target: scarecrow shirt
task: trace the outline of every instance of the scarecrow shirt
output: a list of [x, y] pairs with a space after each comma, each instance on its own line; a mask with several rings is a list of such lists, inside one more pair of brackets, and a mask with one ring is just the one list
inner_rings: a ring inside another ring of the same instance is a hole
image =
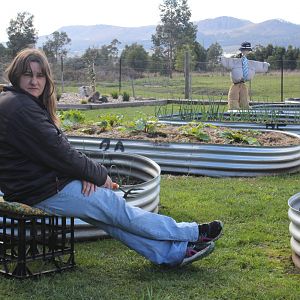
[[[243, 77], [242, 60], [242, 58], [233, 58], [221, 57], [221, 63], [223, 67], [229, 70], [231, 70], [230, 76], [233, 83], [238, 83], [246, 81]], [[251, 81], [256, 73], [266, 73], [270, 64], [266, 62], [262, 62], [250, 60], [248, 60], [248, 65], [249, 71], [247, 81]]]

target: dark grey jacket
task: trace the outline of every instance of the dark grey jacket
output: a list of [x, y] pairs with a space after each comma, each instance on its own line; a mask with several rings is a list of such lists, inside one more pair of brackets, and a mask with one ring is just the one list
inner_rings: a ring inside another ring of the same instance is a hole
[[0, 93], [0, 189], [4, 194], [5, 201], [16, 201], [31, 205], [38, 203], [53, 195], [63, 188], [66, 184], [75, 179], [88, 181], [100, 186], [105, 183], [107, 176], [107, 171], [105, 167], [89, 158], [72, 147], [63, 133], [55, 125], [52, 121], [45, 107], [38, 99], [23, 91], [10, 87], [5, 87], [2, 93]]

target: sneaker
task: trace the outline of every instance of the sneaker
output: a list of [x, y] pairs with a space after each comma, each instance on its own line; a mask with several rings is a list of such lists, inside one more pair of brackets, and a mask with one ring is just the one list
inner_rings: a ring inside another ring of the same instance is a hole
[[199, 235], [198, 242], [203, 243], [209, 242], [211, 241], [215, 241], [220, 238], [220, 237], [222, 234], [223, 226], [224, 226], [222, 222], [218, 220], [216, 220], [209, 223], [199, 224], [198, 227], [199, 231]]
[[181, 262], [180, 266], [184, 266], [193, 262], [201, 259], [207, 256], [211, 253], [213, 252], [215, 246], [214, 242], [210, 242], [208, 243], [197, 244], [195, 243], [189, 243], [187, 248], [186, 255], [182, 262]]

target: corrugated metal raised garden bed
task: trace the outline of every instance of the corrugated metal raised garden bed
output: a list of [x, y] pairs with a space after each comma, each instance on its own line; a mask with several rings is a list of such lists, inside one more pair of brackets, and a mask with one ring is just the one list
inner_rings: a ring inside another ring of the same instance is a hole
[[[132, 139], [124, 138], [116, 138], [117, 132], [109, 133], [100, 133], [99, 136], [68, 136], [70, 142], [78, 149], [90, 155], [99, 155], [106, 152], [115, 152], [134, 153], [142, 155], [152, 159], [160, 165], [162, 172], [178, 174], [189, 174], [219, 177], [263, 176], [297, 172], [300, 167], [300, 137], [296, 134], [279, 131], [262, 131], [254, 133], [258, 136], [262, 136], [273, 133], [274, 137], [271, 146], [258, 145], [255, 140], [248, 139], [250, 144], [235, 144], [213, 143], [212, 140], [208, 141], [194, 142], [185, 136], [179, 138], [174, 142], [167, 138], [157, 135], [144, 141], [139, 135], [132, 134]], [[173, 131], [179, 131], [178, 127], [174, 127]], [[168, 130], [171, 136], [171, 129]], [[285, 143], [281, 144], [280, 139]]]
[[[95, 160], [100, 162], [108, 168], [109, 174], [113, 180], [113, 181], [118, 183], [122, 189], [116, 191], [117, 194], [124, 197], [129, 204], [151, 212], [158, 212], [160, 185], [160, 167], [153, 161], [149, 158], [134, 154], [126, 153], [95, 153], [91, 155]], [[89, 240], [107, 236], [105, 232], [75, 217], [75, 240]], [[0, 202], [2, 198], [2, 194], [0, 190]], [[2, 224], [2, 218], [0, 218], [0, 224]]]

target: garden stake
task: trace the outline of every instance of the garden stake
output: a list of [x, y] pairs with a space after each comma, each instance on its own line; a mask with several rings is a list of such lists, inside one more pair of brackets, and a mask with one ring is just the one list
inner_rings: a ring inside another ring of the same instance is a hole
[[134, 196], [140, 194], [134, 191], [142, 190], [144, 189], [138, 188], [132, 188], [128, 190], [127, 191], [120, 187], [118, 183], [113, 182], [112, 187], [113, 190], [117, 190], [117, 189], [121, 190], [124, 194], [123, 197], [125, 199], [132, 198], [136, 197]]

